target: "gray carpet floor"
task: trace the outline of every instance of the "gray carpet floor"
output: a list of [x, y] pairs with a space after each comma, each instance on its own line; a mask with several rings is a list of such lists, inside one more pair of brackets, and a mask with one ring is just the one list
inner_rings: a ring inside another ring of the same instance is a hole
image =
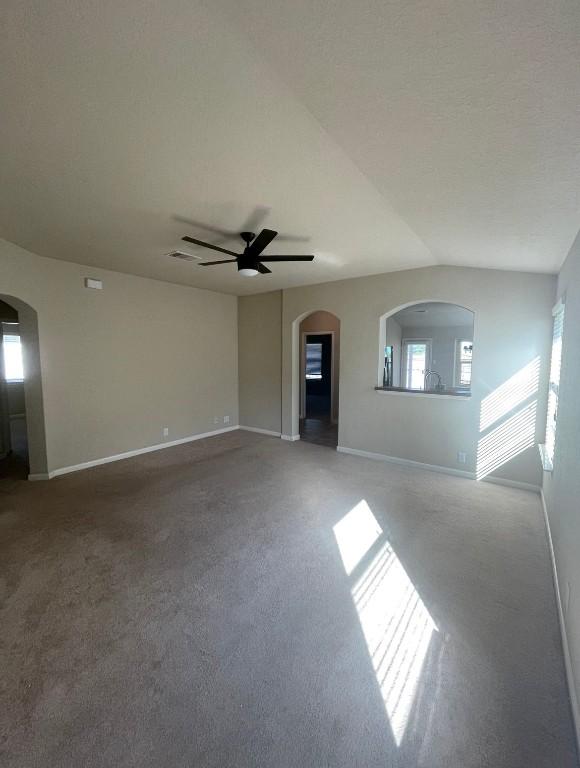
[[0, 764], [5, 768], [295, 767], [568, 768], [578, 765], [568, 701], [548, 552], [539, 499], [528, 492], [375, 462], [312, 445], [235, 432], [40, 483], [0, 482]]

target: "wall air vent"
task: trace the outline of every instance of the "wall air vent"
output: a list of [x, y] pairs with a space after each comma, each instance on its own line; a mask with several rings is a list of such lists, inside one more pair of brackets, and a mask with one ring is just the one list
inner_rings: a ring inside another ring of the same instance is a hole
[[165, 255], [182, 261], [186, 261], [190, 262], [195, 261], [200, 261], [201, 257], [192, 254], [177, 250], [175, 250]]

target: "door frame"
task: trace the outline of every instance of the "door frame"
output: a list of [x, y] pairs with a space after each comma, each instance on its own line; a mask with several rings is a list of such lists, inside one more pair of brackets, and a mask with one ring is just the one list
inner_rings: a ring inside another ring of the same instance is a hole
[[405, 345], [409, 343], [424, 343], [426, 346], [426, 370], [429, 370], [431, 366], [432, 356], [432, 339], [423, 337], [423, 338], [404, 337], [401, 341], [401, 366], [400, 379], [402, 387], [406, 388], [405, 363], [407, 356], [405, 349]]
[[10, 454], [11, 449], [10, 416], [9, 416], [7, 383], [5, 375], [4, 356], [4, 335], [2, 323], [0, 320], [0, 429], [1, 435], [0, 446], [0, 460], [5, 458]]
[[334, 410], [335, 370], [334, 366], [335, 362], [335, 330], [323, 330], [321, 331], [302, 331], [301, 338], [300, 377], [300, 400], [299, 419], [305, 419], [305, 407], [306, 389], [305, 384], [306, 362], [306, 338], [309, 336], [323, 336], [327, 335], [331, 336], [331, 359], [330, 363], [331, 375], [331, 394], [330, 411], [331, 423], [335, 424], [338, 420], [334, 418]]

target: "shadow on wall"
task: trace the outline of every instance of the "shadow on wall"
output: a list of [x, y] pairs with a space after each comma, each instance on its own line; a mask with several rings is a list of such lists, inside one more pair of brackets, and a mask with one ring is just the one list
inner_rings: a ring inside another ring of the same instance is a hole
[[508, 462], [535, 444], [535, 439], [537, 412], [537, 399], [540, 371], [540, 360], [539, 355], [483, 399], [481, 404], [479, 429], [480, 435], [477, 448], [476, 476], [479, 481]]
[[17, 311], [22, 349], [24, 377], [24, 391], [30, 476], [36, 476], [45, 477], [48, 469], [42, 384], [38, 324], [37, 313], [30, 305], [13, 296], [0, 294], [0, 300], [4, 302]]

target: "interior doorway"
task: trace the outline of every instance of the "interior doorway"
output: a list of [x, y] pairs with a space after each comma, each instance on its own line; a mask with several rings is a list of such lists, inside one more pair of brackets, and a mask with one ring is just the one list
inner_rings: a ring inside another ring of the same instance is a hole
[[0, 478], [26, 478], [29, 472], [29, 458], [24, 385], [24, 374], [19, 314], [15, 308], [3, 301], [0, 301]]
[[338, 442], [338, 421], [340, 326], [338, 318], [327, 312], [317, 311], [304, 318], [300, 326], [300, 437], [304, 441], [335, 448]]
[[40, 480], [49, 478], [44, 411], [40, 347], [37, 312], [31, 305], [12, 295], [0, 294], [0, 457], [0, 478]]

